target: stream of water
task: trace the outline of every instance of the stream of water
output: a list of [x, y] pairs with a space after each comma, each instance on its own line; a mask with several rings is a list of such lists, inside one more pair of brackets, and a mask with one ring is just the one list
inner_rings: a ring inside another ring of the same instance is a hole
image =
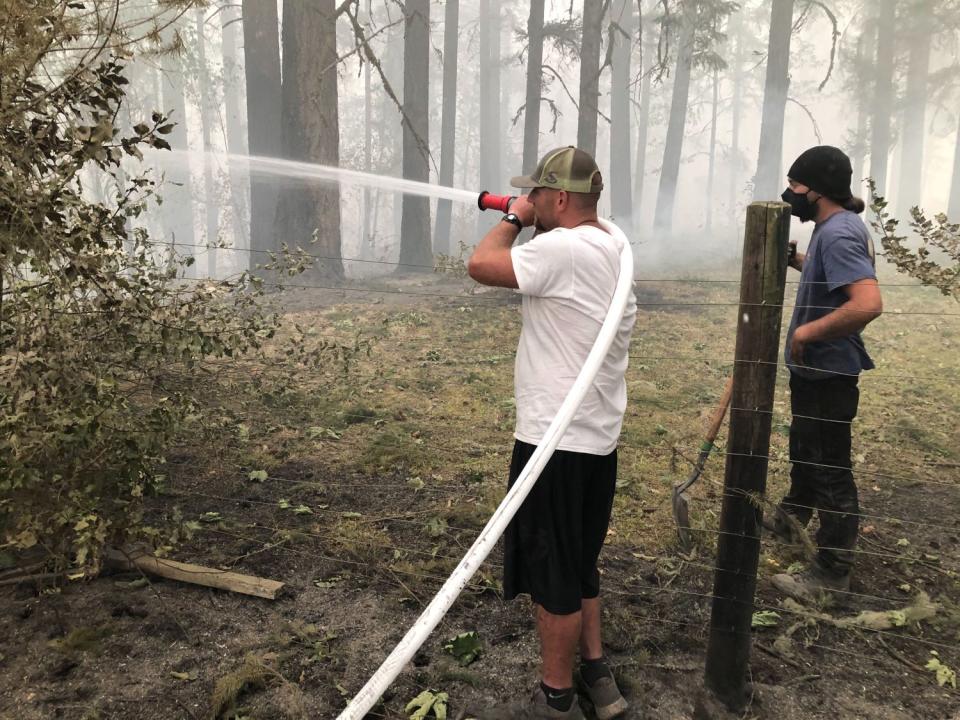
[[[476, 203], [480, 191], [464, 190], [411, 180], [386, 176], [305, 162], [268, 157], [237, 154], [227, 154], [210, 152], [211, 159], [236, 163], [249, 169], [251, 174], [318, 180], [328, 182], [355, 184], [390, 191], [467, 203]], [[187, 151], [175, 150], [165, 154], [181, 159], [186, 163], [190, 157], [198, 154]]]

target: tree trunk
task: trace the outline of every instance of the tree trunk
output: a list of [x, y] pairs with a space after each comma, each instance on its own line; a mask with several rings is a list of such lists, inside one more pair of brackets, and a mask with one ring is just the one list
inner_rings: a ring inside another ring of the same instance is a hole
[[740, 135], [743, 86], [743, 16], [739, 11], [733, 15], [731, 22], [731, 33], [734, 39], [735, 46], [731, 71], [733, 76], [731, 145], [729, 162], [728, 201], [728, 220], [730, 228], [737, 228], [740, 220], [738, 208], [738, 196], [740, 189], [741, 152], [740, 147]]
[[631, 159], [630, 86], [631, 76], [630, 59], [635, 20], [632, 0], [617, 0], [612, 15], [619, 28], [612, 32], [613, 47], [611, 89], [610, 168], [610, 185], [611, 214], [626, 232], [632, 233], [633, 199], [631, 184]]
[[208, 82], [209, 72], [206, 59], [205, 20], [205, 9], [199, 8], [195, 11], [194, 18], [196, 36], [195, 40], [198, 53], [198, 71], [197, 76], [201, 122], [204, 177], [205, 238], [207, 258], [207, 273], [209, 278], [217, 278], [218, 255], [216, 247], [219, 242], [219, 203], [216, 197], [216, 184], [214, 162], [212, 156], [211, 127], [215, 110], [212, 105]]
[[890, 125], [893, 110], [895, 43], [896, 0], [880, 0], [875, 86], [873, 105], [871, 146], [870, 155], [870, 175], [875, 182], [878, 194], [885, 195], [887, 187], [888, 161], [891, 134]]
[[[402, 119], [393, 100], [384, 91], [381, 95], [380, 121], [378, 134], [381, 139], [381, 149], [386, 151], [387, 160], [382, 168], [383, 172], [396, 178], [402, 174]], [[396, 95], [402, 102], [404, 87], [403, 56], [405, 28], [402, 22], [390, 27], [386, 33], [386, 39], [381, 61], [385, 75]], [[384, 245], [382, 254], [392, 256], [394, 247], [399, 253], [399, 243], [402, 221], [402, 192], [381, 193], [377, 195], [389, 199], [388, 209], [390, 217], [389, 232], [384, 233]], [[389, 12], [394, 9], [388, 4], [388, 22], [393, 23], [394, 19]]]
[[653, 65], [649, 60], [644, 63], [644, 57], [650, 57], [649, 52], [645, 55], [651, 36], [649, 32], [645, 34], [646, 26], [643, 15], [643, 0], [638, 0], [638, 20], [640, 44], [640, 57], [639, 68], [642, 78], [639, 93], [639, 106], [637, 122], [637, 136], [634, 181], [634, 213], [635, 227], [641, 227], [640, 219], [643, 215], [643, 205], [645, 184], [648, 130], [649, 126], [651, 86], [651, 70]]
[[[226, 118], [226, 143], [229, 154], [228, 164], [230, 184], [230, 207], [234, 228], [233, 247], [249, 248], [248, 179], [245, 164], [239, 157], [248, 154], [243, 122], [245, 101], [242, 95], [243, 81], [242, 65], [237, 50], [241, 29], [239, 7], [229, 2], [222, 5], [222, 43], [224, 98]], [[248, 259], [245, 253], [232, 253], [234, 264], [244, 268]]]
[[[404, 47], [404, 82], [403, 105], [405, 117], [403, 124], [403, 178], [424, 182], [429, 180], [428, 154], [429, 150], [429, 44], [430, 0], [406, 0], [404, 8], [405, 24]], [[402, 208], [400, 263], [399, 271], [429, 271], [432, 266], [429, 198], [404, 194]]]
[[[373, 208], [373, 199], [371, 188], [365, 185], [363, 189], [361, 208], [361, 226], [362, 230], [360, 242], [359, 256], [361, 260], [370, 260], [375, 259], [373, 244], [371, 233], [376, 225], [372, 222]], [[372, 129], [371, 62], [365, 62], [363, 66], [364, 71], [364, 172], [372, 173]], [[369, 26], [372, 13], [372, 0], [367, 0], [366, 9], [366, 21]]]
[[[445, 12], [442, 99], [441, 160], [439, 183], [446, 186], [453, 186], [455, 158], [456, 118], [457, 104], [457, 75], [459, 27], [459, 0], [446, 0]], [[450, 238], [452, 203], [448, 200], [439, 200], [437, 204], [437, 214], [434, 240], [437, 252], [454, 255], [454, 248]]]
[[924, 13], [930, 11], [921, 7], [921, 15], [911, 21], [915, 26], [911, 38], [904, 105], [902, 154], [896, 202], [900, 217], [907, 218], [911, 208], [922, 204], [925, 123], [932, 28]]
[[[242, 0], [244, 56], [244, 70], [247, 100], [246, 107], [248, 148], [250, 154], [256, 156], [280, 157], [282, 153], [281, 114], [281, 85], [278, 22], [276, 0]], [[274, 241], [274, 226], [278, 196], [278, 181], [253, 171], [250, 176], [250, 248], [257, 251], [272, 251], [276, 249]], [[264, 252], [251, 254], [251, 264], [268, 262]]]
[[580, 59], [579, 104], [577, 146], [594, 157], [596, 153], [599, 93], [599, 74], [603, 13], [605, 4], [604, 0], [585, 0], [584, 4]]
[[789, 58], [793, 19], [794, 0], [772, 0], [764, 97], [759, 145], [758, 163], [754, 187], [754, 200], [777, 199], [786, 183], [783, 173], [783, 162], [782, 153], [785, 111], [789, 86]]
[[876, 26], [874, 17], [870, 17], [858, 40], [856, 54], [856, 65], [855, 76], [858, 82], [857, 95], [857, 128], [851, 155], [853, 168], [852, 189], [855, 196], [861, 196], [863, 192], [864, 166], [868, 148], [868, 126], [870, 90], [869, 85], [874, 78], [868, 76], [866, 63], [871, 63], [876, 51]]
[[[160, 58], [162, 72], [161, 89], [162, 105], [169, 114], [174, 127], [167, 137], [172, 149], [179, 152], [166, 175], [166, 180], [162, 192], [164, 202], [161, 208], [167, 230], [167, 239], [174, 253], [183, 256], [196, 256], [198, 248], [194, 247], [196, 242], [193, 219], [193, 202], [194, 198], [189, 161], [187, 154], [189, 150], [185, 109], [186, 103], [182, 58], [174, 53], [164, 53]], [[191, 276], [197, 271], [194, 266], [183, 270], [186, 276]]]
[[683, 145], [689, 95], [694, 39], [695, 10], [692, 2], [687, 2], [684, 7], [681, 30], [676, 52], [677, 57], [662, 168], [660, 177], [654, 223], [655, 230], [669, 236], [672, 232], [673, 212]]
[[[479, 65], [480, 77], [479, 100], [480, 104], [479, 171], [479, 189], [500, 193], [503, 182], [500, 165], [500, 110], [501, 100], [500, 77], [500, 18], [501, 0], [479, 0]], [[499, 220], [492, 213], [477, 213], [477, 236], [481, 236]]]
[[641, 95], [638, 116], [637, 142], [634, 179], [634, 200], [635, 216], [638, 220], [642, 216], [645, 184], [647, 148], [651, 100], [651, 80], [649, 69], [645, 69], [645, 73], [641, 85]]
[[714, 186], [715, 172], [716, 148], [719, 90], [719, 68], [715, 67], [713, 71], [712, 86], [711, 127], [710, 135], [707, 186], [705, 205], [705, 231], [708, 236], [712, 231]]
[[958, 113], [958, 126], [953, 167], [953, 171], [949, 203], [948, 208], [948, 217], [955, 223], [960, 222], [960, 113]]
[[520, 99], [524, 93], [525, 85], [520, 83], [520, 74], [511, 69], [504, 72], [508, 60], [503, 57], [502, 48], [511, 48], [513, 32], [509, 19], [510, 15], [506, 14], [507, 21], [501, 23], [497, 55], [500, 59], [498, 70], [501, 85], [500, 93], [499, 131], [501, 136], [499, 165], [506, 178], [523, 173], [520, 164], [522, 156], [522, 147], [515, 150], [512, 146], [511, 124], [515, 109], [512, 113], [511, 108], [516, 108], [520, 103]]
[[531, 0], [527, 29], [528, 46], [525, 101], [524, 112], [524, 131], [522, 173], [531, 173], [536, 166], [540, 156], [539, 145], [542, 86], [544, 0]]
[[[335, 0], [319, 0], [315, 3], [285, 2], [283, 6], [283, 76], [282, 91], [283, 153], [286, 158], [335, 167], [339, 165], [339, 134]], [[338, 279], [343, 277], [341, 254], [340, 195], [338, 185], [311, 185], [295, 181], [283, 188], [277, 210], [278, 244], [284, 242], [291, 247], [308, 247], [315, 235], [317, 241], [311, 253], [323, 257], [314, 265], [314, 276]]]

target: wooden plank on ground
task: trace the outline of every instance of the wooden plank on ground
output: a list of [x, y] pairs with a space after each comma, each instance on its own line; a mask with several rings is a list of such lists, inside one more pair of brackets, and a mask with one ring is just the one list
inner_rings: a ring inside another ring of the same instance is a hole
[[274, 600], [285, 583], [239, 573], [161, 558], [139, 551], [127, 554], [115, 549], [109, 549], [106, 553], [106, 558], [111, 565], [128, 569], [135, 568], [150, 574], [169, 579]]

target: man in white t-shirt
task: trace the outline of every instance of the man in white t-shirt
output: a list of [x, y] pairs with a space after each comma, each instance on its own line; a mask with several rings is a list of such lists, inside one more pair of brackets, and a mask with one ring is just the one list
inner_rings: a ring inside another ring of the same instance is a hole
[[[531, 699], [494, 708], [481, 716], [490, 719], [522, 718], [583, 719], [573, 685], [574, 659], [578, 649], [581, 657], [580, 674], [600, 720], [619, 716], [628, 709], [602, 653], [597, 559], [607, 532], [616, 484], [616, 449], [626, 405], [625, 373], [636, 305], [632, 294], [613, 344], [595, 380], [559, 446], [504, 535], [504, 597], [529, 594], [536, 605], [542, 657], [542, 679]], [[510, 485], [515, 481], [559, 409], [591, 350], [612, 300], [619, 275], [621, 250], [630, 243], [618, 227], [597, 217], [597, 203], [604, 184], [592, 156], [571, 146], [548, 152], [530, 176], [512, 178], [511, 185], [531, 192], [516, 199], [503, 219], [478, 244], [469, 262], [470, 277], [483, 284], [519, 289], [522, 296], [522, 330], [515, 364], [516, 438], [510, 472]], [[538, 233], [527, 243], [513, 247], [520, 230], [534, 224]]]

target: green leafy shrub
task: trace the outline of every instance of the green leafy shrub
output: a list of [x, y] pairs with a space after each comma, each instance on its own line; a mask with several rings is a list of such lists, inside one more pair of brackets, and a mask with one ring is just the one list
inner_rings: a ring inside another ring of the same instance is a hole
[[890, 216], [887, 210], [888, 204], [884, 197], [877, 195], [875, 181], [868, 180], [871, 193], [871, 209], [875, 217], [871, 224], [880, 235], [885, 258], [901, 272], [921, 281], [925, 285], [936, 287], [943, 294], [960, 301], [960, 224], [953, 223], [942, 213], [935, 215], [931, 221], [919, 207], [910, 208], [911, 219], [909, 225], [919, 242], [918, 247], [910, 247], [907, 236], [897, 234], [900, 221]]
[[[163, 137], [174, 127], [158, 111], [124, 137], [114, 125], [127, 85], [121, 55], [72, 50], [91, 17], [79, 3], [6, 3], [8, 38], [0, 52], [0, 308], [0, 539], [20, 549], [41, 544], [61, 566], [76, 565], [95, 573], [102, 544], [125, 542], [133, 538], [158, 539], [159, 531], [143, 525], [141, 499], [163, 481], [164, 453], [182, 431], [203, 419], [202, 392], [210, 389], [211, 367], [259, 352], [278, 327], [279, 317], [260, 309], [261, 281], [247, 273], [228, 281], [189, 282], [177, 279], [192, 259], [180, 259], [159, 251], [145, 231], [130, 224], [148, 208], [156, 189], [151, 177], [129, 175], [120, 169], [123, 156], [141, 157], [143, 149], [169, 149]], [[112, 202], [93, 202], [83, 190], [91, 172], [110, 178], [119, 190]]]

